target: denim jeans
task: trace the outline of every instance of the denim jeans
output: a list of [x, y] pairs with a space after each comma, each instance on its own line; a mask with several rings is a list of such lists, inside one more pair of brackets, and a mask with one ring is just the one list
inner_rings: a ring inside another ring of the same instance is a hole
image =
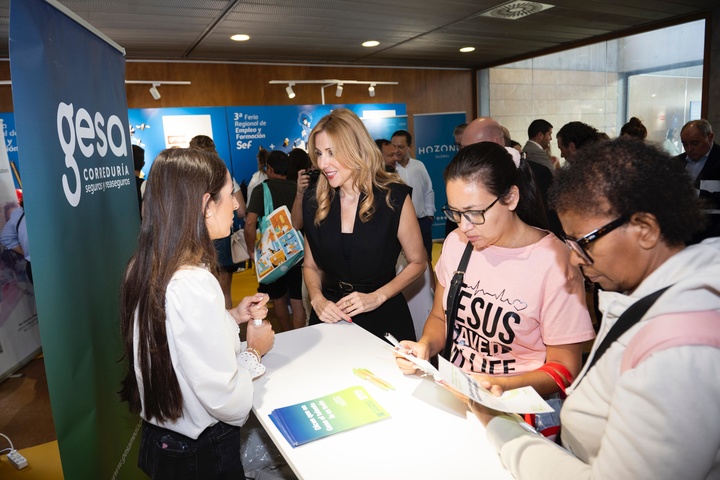
[[208, 428], [195, 440], [171, 430], [165, 429], [143, 421], [142, 432], [138, 464], [141, 470], [153, 479], [158, 480], [162, 479], [183, 480], [227, 479], [240, 480], [245, 479], [240, 452], [240, 428], [220, 422]]

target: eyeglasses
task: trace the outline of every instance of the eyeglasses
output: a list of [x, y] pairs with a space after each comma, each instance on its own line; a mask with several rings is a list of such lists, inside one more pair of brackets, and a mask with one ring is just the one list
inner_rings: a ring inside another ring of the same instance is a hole
[[446, 216], [451, 222], [460, 223], [462, 216], [469, 222], [475, 225], [481, 225], [485, 223], [485, 213], [501, 198], [506, 194], [504, 193], [498, 197], [486, 208], [482, 210], [473, 210], [459, 211], [452, 209], [446, 204], [442, 209]]
[[591, 232], [576, 240], [565, 236], [563, 239], [570, 249], [576, 253], [586, 264], [593, 264], [594, 262], [585, 248], [586, 246], [621, 226], [625, 224], [629, 220], [628, 216], [623, 215], [615, 220]]

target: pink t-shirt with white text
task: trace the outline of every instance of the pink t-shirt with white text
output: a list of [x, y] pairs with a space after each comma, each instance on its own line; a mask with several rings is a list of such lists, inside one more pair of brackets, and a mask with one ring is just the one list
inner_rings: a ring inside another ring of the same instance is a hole
[[[537, 369], [546, 362], [546, 345], [562, 345], [582, 342], [594, 338], [594, 330], [587, 310], [583, 280], [580, 270], [569, 263], [570, 250], [554, 234], [549, 234], [536, 243], [522, 248], [487, 247], [481, 251], [473, 250], [460, 292], [460, 300], [453, 333], [454, 340], [451, 361], [465, 371], [499, 375], [516, 375]], [[448, 287], [461, 258], [468, 239], [457, 229], [447, 237], [435, 269], [440, 284], [445, 288], [443, 306], [447, 308]]]

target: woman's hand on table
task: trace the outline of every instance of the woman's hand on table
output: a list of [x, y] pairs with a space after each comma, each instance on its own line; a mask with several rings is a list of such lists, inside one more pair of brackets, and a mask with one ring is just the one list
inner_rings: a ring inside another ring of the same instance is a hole
[[336, 305], [345, 313], [352, 317], [361, 313], [375, 310], [384, 303], [384, 300], [380, 293], [375, 292], [367, 294], [358, 292], [352, 292], [338, 301]]
[[346, 313], [335, 303], [328, 300], [320, 294], [318, 299], [311, 301], [312, 306], [318, 317], [323, 323], [336, 323], [342, 320], [349, 322], [352, 322], [351, 317]]

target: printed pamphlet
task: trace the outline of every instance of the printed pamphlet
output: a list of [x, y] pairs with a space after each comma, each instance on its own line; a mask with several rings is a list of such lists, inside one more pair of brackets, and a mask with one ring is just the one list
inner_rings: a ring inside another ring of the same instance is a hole
[[460, 368], [438, 355], [438, 365], [437, 369], [429, 362], [408, 354], [396, 348], [391, 348], [395, 354], [403, 357], [410, 361], [426, 374], [432, 376], [438, 384], [450, 390], [454, 390], [489, 408], [500, 411], [512, 413], [545, 413], [552, 412], [553, 408], [531, 387], [524, 387], [503, 392], [501, 396], [497, 397], [481, 385], [471, 376], [465, 373]]
[[390, 414], [385, 410], [360, 386], [354, 386], [325, 396], [300, 403], [276, 409], [269, 414], [270, 418], [293, 448], [300, 445], [325, 437], [384, 419], [389, 418]]

